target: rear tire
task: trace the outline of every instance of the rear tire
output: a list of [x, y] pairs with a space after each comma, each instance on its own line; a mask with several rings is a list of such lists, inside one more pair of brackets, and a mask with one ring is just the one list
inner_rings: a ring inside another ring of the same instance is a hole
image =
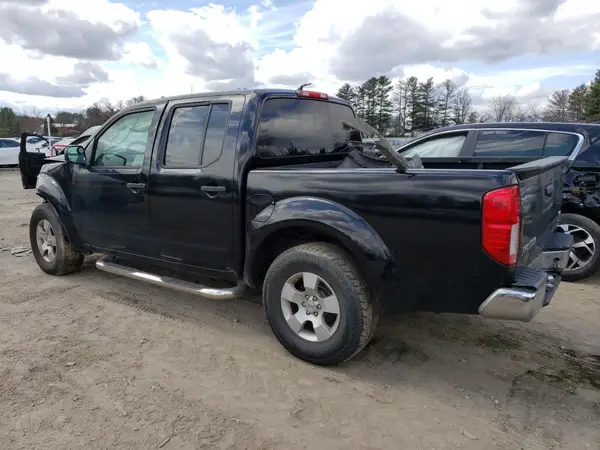
[[46, 273], [59, 276], [68, 274], [76, 271], [80, 269], [83, 263], [84, 255], [78, 252], [66, 241], [61, 223], [53, 208], [47, 203], [43, 203], [35, 208], [31, 215], [29, 227], [30, 241], [32, 252], [39, 267]]
[[378, 308], [350, 255], [336, 246], [324, 243], [308, 243], [291, 248], [279, 255], [268, 269], [263, 286], [263, 302], [270, 327], [282, 346], [297, 358], [316, 365], [334, 365], [349, 360], [364, 348], [372, 338], [378, 319]]
[[563, 280], [568, 281], [578, 281], [588, 278], [598, 272], [600, 268], [600, 225], [585, 216], [569, 213], [560, 215], [559, 220], [558, 232], [564, 232], [573, 235], [575, 240], [573, 250], [566, 269], [562, 275]]

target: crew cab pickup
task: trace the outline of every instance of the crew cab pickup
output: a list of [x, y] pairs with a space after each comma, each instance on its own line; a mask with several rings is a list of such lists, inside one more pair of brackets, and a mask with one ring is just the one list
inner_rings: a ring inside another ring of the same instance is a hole
[[212, 299], [227, 300], [260, 290], [268, 321], [276, 338], [293, 355], [316, 365], [338, 364], [356, 355], [371, 339], [380, 313], [388, 315], [416, 310], [476, 314], [490, 318], [529, 321], [549, 303], [559, 285], [573, 241], [572, 236], [554, 232], [561, 208], [564, 157], [551, 157], [500, 170], [422, 168], [418, 158], [404, 159], [380, 135], [377, 145], [387, 160], [375, 160], [359, 150], [361, 138], [375, 131], [357, 117], [348, 103], [315, 91], [263, 89], [162, 98], [128, 107], [109, 119], [84, 146], [67, 146], [64, 162], [45, 160], [21, 147], [20, 167], [24, 189], [34, 188], [43, 201], [32, 213], [29, 229], [33, 253], [40, 268], [50, 275], [64, 275], [79, 270], [86, 254], [103, 253], [96, 263], [97, 269]]

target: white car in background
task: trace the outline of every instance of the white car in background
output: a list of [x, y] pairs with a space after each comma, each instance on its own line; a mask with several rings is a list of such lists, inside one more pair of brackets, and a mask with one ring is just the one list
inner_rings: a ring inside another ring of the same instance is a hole
[[0, 138], [0, 166], [18, 166], [18, 159], [20, 148], [20, 144], [17, 140], [9, 138]]

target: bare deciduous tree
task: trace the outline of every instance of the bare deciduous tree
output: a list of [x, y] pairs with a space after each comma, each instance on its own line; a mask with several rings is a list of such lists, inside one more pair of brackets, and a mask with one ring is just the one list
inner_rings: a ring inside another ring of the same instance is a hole
[[543, 112], [541, 108], [537, 106], [533, 105], [529, 105], [528, 107], [527, 114], [527, 120], [533, 122], [538, 122], [542, 119], [543, 115]]
[[518, 107], [516, 100], [512, 95], [509, 94], [504, 96], [497, 96], [492, 98], [491, 110], [491, 114], [493, 118], [496, 122], [510, 122], [515, 121], [515, 117], [519, 114]]
[[452, 98], [452, 105], [453, 119], [456, 124], [462, 124], [466, 123], [472, 112], [472, 97], [470, 93], [468, 88], [464, 87], [457, 90], [455, 94]]

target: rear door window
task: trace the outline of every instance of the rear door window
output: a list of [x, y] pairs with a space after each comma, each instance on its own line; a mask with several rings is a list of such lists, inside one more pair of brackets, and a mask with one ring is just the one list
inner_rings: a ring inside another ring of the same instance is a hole
[[199, 167], [201, 159], [201, 152], [204, 141], [205, 130], [210, 111], [210, 105], [200, 105], [202, 106], [177, 107], [174, 111], [171, 120], [164, 160], [165, 167]]
[[543, 157], [554, 156], [568, 156], [573, 152], [579, 140], [577, 136], [570, 134], [549, 132], [547, 135], [545, 145], [543, 151]]
[[165, 167], [174, 168], [193, 168], [209, 165], [220, 159], [226, 130], [229, 118], [230, 105], [227, 103], [221, 104], [186, 106], [179, 106], [175, 108], [171, 119], [164, 160]]
[[348, 106], [331, 102], [298, 98], [273, 98], [266, 101], [261, 109], [257, 146], [257, 152], [260, 157], [267, 158], [293, 156], [305, 156], [332, 153], [340, 149], [348, 138], [349, 132], [343, 126], [342, 121], [355, 118], [352, 109]]
[[475, 148], [474, 156], [479, 157], [505, 156], [524, 157], [541, 157], [544, 146], [546, 132], [523, 130], [482, 130], [478, 132]]

